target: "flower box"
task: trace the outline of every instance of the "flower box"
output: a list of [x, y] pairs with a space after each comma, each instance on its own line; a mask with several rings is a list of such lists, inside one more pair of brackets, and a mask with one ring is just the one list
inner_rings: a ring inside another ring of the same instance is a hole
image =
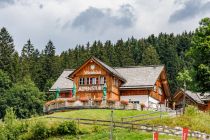
[[76, 99], [74, 98], [69, 98], [71, 99], [67, 99], [67, 102], [71, 103], [76, 101]]
[[128, 101], [122, 100], [119, 102], [123, 105], [128, 105]]

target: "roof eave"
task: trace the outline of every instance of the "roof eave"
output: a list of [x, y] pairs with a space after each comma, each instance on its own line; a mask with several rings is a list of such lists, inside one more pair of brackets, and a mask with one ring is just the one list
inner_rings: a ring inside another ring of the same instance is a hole
[[[72, 90], [72, 88], [60, 88], [60, 91], [68, 91]], [[50, 89], [49, 92], [53, 92], [57, 90], [55, 89]]]
[[151, 89], [155, 87], [153, 85], [149, 85], [141, 86], [143, 85], [138, 85], [136, 86], [122, 86], [118, 88], [121, 89]]

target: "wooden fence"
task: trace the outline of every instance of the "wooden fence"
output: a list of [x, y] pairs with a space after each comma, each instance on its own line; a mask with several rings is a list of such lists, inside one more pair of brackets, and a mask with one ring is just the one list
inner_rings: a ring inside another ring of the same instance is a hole
[[[90, 125], [95, 125], [110, 126], [112, 124], [113, 127], [124, 128], [135, 129], [142, 130], [146, 130], [143, 128], [148, 127], [153, 127], [152, 125], [148, 125], [137, 123], [144, 120], [150, 120], [160, 118], [162, 117], [162, 112], [156, 111], [158, 112], [153, 112], [145, 114], [133, 116], [130, 116], [121, 118], [121, 121], [114, 121], [108, 120], [94, 119], [76, 118], [62, 117], [48, 116], [45, 118], [52, 118], [56, 119], [71, 120], [77, 122], [78, 126], [81, 124]], [[157, 116], [151, 116], [151, 115], [155, 115]], [[160, 114], [158, 114], [159, 112]], [[132, 119], [134, 120], [131, 120]]]
[[145, 130], [141, 128], [143, 127], [139, 127], [141, 126], [150, 126], [148, 125], [138, 124], [127, 122], [117, 121], [113, 121], [113, 122], [109, 120], [101, 120], [97, 119], [99, 120], [91, 119], [78, 118], [74, 118], [58, 117], [50, 116], [45, 118], [52, 118], [56, 119], [69, 120], [75, 121], [78, 125], [82, 124], [89, 125], [110, 126], [111, 122], [112, 122], [114, 129], [115, 127], [122, 128], [127, 128], [132, 129]]
[[[125, 128], [133, 130], [143, 130], [149, 132], [158, 132], [163, 134], [174, 135], [181, 136], [182, 134], [182, 129], [181, 127], [177, 127], [173, 128], [166, 126], [162, 126], [156, 125], [158, 126], [153, 125], [141, 124], [130, 122], [119, 121], [101, 120], [88, 119], [80, 118], [73, 118], [59, 117], [49, 116], [45, 118], [49, 118], [60, 119], [67, 120], [71, 120], [77, 122], [79, 129], [80, 124], [89, 125], [110, 126], [116, 128], [116, 127], [121, 128]], [[200, 139], [210, 140], [210, 135], [205, 133], [203, 133], [196, 131], [189, 131], [189, 135], [190, 137], [194, 137]]]

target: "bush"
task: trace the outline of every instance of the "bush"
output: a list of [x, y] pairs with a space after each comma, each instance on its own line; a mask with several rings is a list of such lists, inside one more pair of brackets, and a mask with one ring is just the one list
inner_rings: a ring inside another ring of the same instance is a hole
[[190, 105], [186, 108], [185, 113], [185, 115], [188, 116], [193, 116], [197, 115], [198, 111], [199, 111], [197, 107], [193, 106], [190, 106]]
[[3, 127], [5, 135], [6, 138], [10, 140], [16, 140], [18, 136], [21, 133], [19, 127], [20, 129], [20, 123], [16, 118], [15, 112], [14, 112], [13, 108], [7, 108], [6, 111], [6, 113], [4, 117], [4, 121], [3, 124], [4, 122], [3, 126], [5, 127]]
[[66, 121], [63, 122], [59, 125], [57, 129], [57, 133], [61, 135], [67, 135], [65, 134], [72, 135], [76, 135], [77, 134], [77, 130], [76, 125], [74, 122]]
[[45, 124], [44, 122], [40, 121], [39, 121], [34, 125], [32, 127], [31, 131], [32, 135], [31, 133], [31, 138], [29, 139], [34, 140], [42, 140], [50, 136], [49, 130]]
[[94, 125], [92, 129], [92, 132], [100, 132], [102, 130], [100, 126], [96, 125]]

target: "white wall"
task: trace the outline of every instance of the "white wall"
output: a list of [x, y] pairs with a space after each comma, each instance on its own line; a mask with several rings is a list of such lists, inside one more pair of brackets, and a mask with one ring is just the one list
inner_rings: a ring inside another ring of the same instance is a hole
[[120, 100], [124, 100], [129, 101], [129, 100], [134, 101], [140, 101], [138, 102], [143, 103], [147, 106], [146, 107], [150, 106], [148, 107], [156, 108], [159, 102], [159, 101], [151, 97], [148, 97], [148, 95], [132, 95], [128, 96], [120, 96]]
[[159, 101], [151, 97], [149, 97], [149, 107], [153, 108], [157, 108], [159, 105], [159, 103], [158, 105]]
[[129, 101], [129, 100], [134, 101], [139, 101], [140, 103], [144, 103], [147, 107], [148, 105], [148, 95], [131, 95], [129, 96], [120, 96], [120, 100], [124, 100]]

